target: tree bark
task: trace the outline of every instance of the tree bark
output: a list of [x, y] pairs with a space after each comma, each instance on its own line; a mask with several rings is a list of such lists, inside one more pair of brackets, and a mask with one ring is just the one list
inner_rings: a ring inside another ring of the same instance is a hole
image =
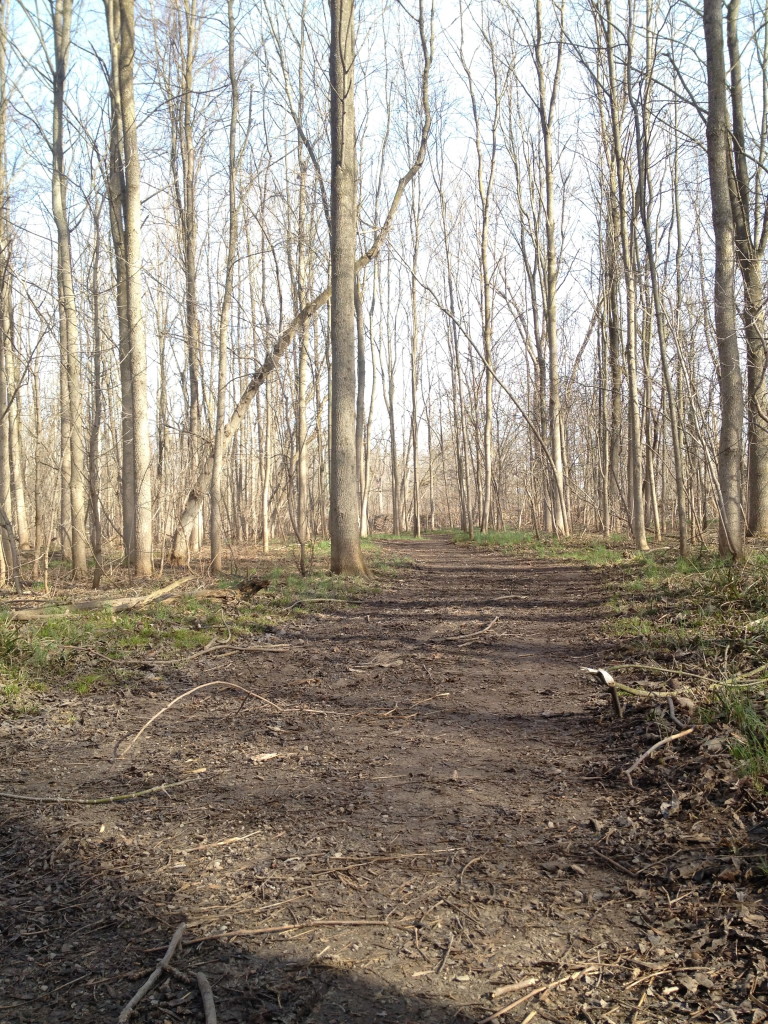
[[330, 312], [332, 365], [330, 499], [331, 571], [338, 574], [361, 575], [366, 573], [361, 550], [355, 437], [356, 417], [355, 253], [357, 214], [357, 180], [354, 96], [354, 0], [329, 0], [331, 19], [330, 72], [331, 106], [331, 178], [330, 201], [331, 225], [331, 308]]
[[218, 331], [218, 368], [216, 414], [210, 494], [210, 526], [211, 570], [219, 574], [222, 568], [221, 520], [221, 489], [224, 449], [224, 429], [226, 420], [227, 344], [229, 333], [229, 323], [234, 285], [234, 272], [237, 253], [238, 223], [237, 183], [238, 161], [237, 147], [238, 83], [235, 65], [235, 27], [233, 1], [228, 0], [227, 10], [228, 32], [228, 68], [231, 99], [229, 134], [228, 167], [228, 211], [229, 219], [225, 263], [225, 276]]
[[717, 470], [720, 498], [719, 548], [722, 555], [739, 559], [743, 556], [745, 527], [742, 478], [744, 404], [742, 379], [736, 323], [735, 282], [735, 240], [729, 181], [729, 159], [730, 137], [727, 101], [727, 87], [723, 39], [722, 0], [703, 0], [703, 21], [706, 49], [708, 100], [707, 127], [707, 155], [715, 246], [714, 315], [719, 364], [719, 382], [721, 418]]
[[60, 350], [67, 383], [65, 400], [68, 408], [69, 484], [72, 571], [75, 578], [84, 576], [87, 569], [85, 477], [84, 470], [84, 442], [78, 320], [73, 284], [71, 235], [67, 211], [67, 182], [64, 153], [65, 97], [69, 55], [72, 12], [72, 0], [55, 0], [53, 11], [54, 63], [53, 86], [52, 173], [52, 210], [57, 233], [57, 274]]
[[[763, 271], [765, 250], [768, 239], [768, 211], [756, 183], [754, 190], [748, 164], [740, 48], [738, 34], [739, 0], [730, 0], [727, 9], [727, 43], [730, 67], [732, 124], [731, 142], [733, 151], [731, 194], [736, 256], [743, 282], [743, 320], [746, 340], [747, 360], [747, 524], [749, 536], [768, 536], [768, 382], [766, 378], [768, 333], [766, 329]], [[760, 151], [764, 152], [767, 144], [766, 123], [764, 119], [761, 125]], [[759, 178], [763, 172], [759, 164], [753, 171]], [[766, 69], [763, 63], [762, 72], [765, 77]]]

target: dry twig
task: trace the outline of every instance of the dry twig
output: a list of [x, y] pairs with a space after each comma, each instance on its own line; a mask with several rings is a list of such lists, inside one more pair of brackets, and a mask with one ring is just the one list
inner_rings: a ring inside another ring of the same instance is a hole
[[205, 974], [198, 971], [195, 975], [200, 991], [204, 1009], [205, 1017], [205, 1024], [217, 1024], [217, 1018], [213, 994], [210, 984]]
[[437, 642], [450, 641], [462, 641], [477, 637], [485, 633], [492, 628], [495, 623], [499, 621], [499, 616], [495, 616], [485, 627], [481, 629], [468, 634], [460, 635], [453, 635], [433, 638], [433, 640]]
[[183, 921], [177, 928], [163, 957], [158, 963], [155, 969], [147, 980], [126, 1005], [118, 1017], [118, 1024], [127, 1024], [134, 1010], [145, 996], [158, 984], [164, 971], [170, 962], [181, 941], [187, 924]]
[[284, 708], [257, 693], [232, 682], [217, 680], [195, 686], [173, 699], [149, 719], [133, 737], [119, 756], [124, 757], [150, 725], [151, 725], [168, 710], [183, 699], [200, 690], [214, 686], [218, 686], [236, 690], [261, 701], [265, 704], [278, 711], [283, 712]]
[[662, 747], [678, 739], [685, 737], [694, 731], [694, 727], [690, 727], [677, 733], [665, 737], [653, 745], [635, 760], [630, 767], [624, 770], [624, 774], [626, 774], [631, 784], [631, 773], [650, 756], [656, 751]]
[[[126, 794], [100, 798], [81, 798], [57, 796], [53, 797], [46, 797], [0, 792], [0, 798], [29, 802], [64, 804], [95, 805], [105, 804], [137, 799], [147, 795], [190, 782], [192, 777], [154, 786], [147, 789]], [[190, 772], [190, 776], [201, 774], [208, 769], [202, 768]]]
[[585, 977], [589, 974], [596, 973], [597, 968], [589, 968], [576, 971], [562, 977], [553, 982], [535, 989], [502, 1008], [478, 1022], [478, 1024], [488, 1024], [538, 995], [548, 992], [558, 987], [571, 981], [579, 980]]
[[406, 923], [402, 921], [393, 922], [386, 919], [312, 919], [308, 921], [256, 929], [248, 929], [225, 932], [219, 932], [189, 941], [196, 943], [214, 939], [219, 941], [234, 938], [276, 934], [319, 927], [382, 927], [410, 931], [413, 927], [413, 922]]

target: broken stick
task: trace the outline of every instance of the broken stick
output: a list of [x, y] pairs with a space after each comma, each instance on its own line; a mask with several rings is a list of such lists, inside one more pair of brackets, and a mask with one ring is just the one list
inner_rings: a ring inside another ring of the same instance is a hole
[[186, 929], [186, 923], [182, 922], [177, 928], [163, 957], [158, 963], [155, 969], [147, 980], [126, 1005], [118, 1017], [118, 1024], [127, 1024], [133, 1012], [142, 1000], [159, 982], [165, 969], [170, 962], [181, 940]]
[[264, 697], [237, 684], [221, 680], [216, 680], [196, 686], [186, 691], [172, 700], [152, 716], [133, 737], [119, 756], [124, 758], [148, 727], [173, 706], [186, 697], [198, 691], [215, 686], [236, 690], [256, 699], [278, 711], [285, 710], [277, 704]]
[[196, 972], [195, 977], [200, 991], [204, 1009], [205, 1017], [205, 1024], [217, 1024], [217, 1018], [213, 993], [209, 982], [205, 974], [201, 972]]
[[694, 731], [694, 727], [690, 727], [686, 729], [663, 738], [649, 748], [633, 762], [631, 766], [623, 771], [631, 781], [631, 773], [650, 756], [656, 751], [662, 747], [678, 739], [685, 737]]
[[96, 805], [126, 801], [140, 798], [153, 793], [184, 784], [191, 781], [192, 776], [205, 772], [205, 767], [190, 772], [190, 778], [160, 784], [147, 789], [130, 793], [98, 798], [82, 798], [59, 796], [45, 797], [6, 792], [0, 793], [0, 798], [27, 802], [61, 804]]

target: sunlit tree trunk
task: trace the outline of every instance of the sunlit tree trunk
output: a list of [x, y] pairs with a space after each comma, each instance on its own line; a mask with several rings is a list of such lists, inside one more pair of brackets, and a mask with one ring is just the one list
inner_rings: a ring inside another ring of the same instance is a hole
[[[765, 175], [764, 165], [758, 160], [750, 173], [747, 149], [740, 44], [738, 30], [740, 0], [730, 0], [727, 7], [727, 41], [730, 70], [732, 125], [733, 177], [731, 197], [735, 235], [735, 250], [743, 284], [743, 317], [747, 355], [747, 526], [750, 536], [768, 536], [768, 382], [765, 375], [768, 370], [768, 334], [765, 314], [764, 259], [768, 235], [768, 208], [759, 186]], [[761, 62], [763, 118], [760, 127], [759, 151], [764, 154], [768, 145], [768, 124], [766, 120], [768, 96], [768, 68], [764, 55]], [[760, 28], [763, 49], [768, 47], [768, 30], [763, 16]]]
[[52, 171], [52, 210], [57, 232], [57, 275], [60, 348], [67, 381], [66, 394], [61, 397], [67, 404], [69, 456], [69, 488], [72, 571], [77, 578], [83, 576], [87, 570], [86, 518], [82, 399], [79, 348], [78, 318], [73, 283], [71, 237], [67, 208], [67, 174], [64, 155], [65, 97], [69, 57], [72, 10], [72, 0], [55, 0], [53, 12], [54, 62], [53, 89]]
[[112, 55], [111, 84], [111, 99], [116, 120], [116, 156], [122, 191], [121, 213], [122, 245], [117, 255], [118, 262], [122, 262], [124, 311], [131, 396], [133, 472], [134, 476], [133, 525], [134, 547], [131, 561], [137, 577], [152, 576], [152, 476], [148, 400], [148, 372], [143, 310], [141, 272], [141, 184], [134, 88], [135, 27], [133, 0], [105, 0]]
[[219, 319], [218, 342], [218, 373], [213, 458], [210, 492], [210, 524], [211, 568], [213, 572], [220, 572], [222, 567], [221, 521], [222, 517], [222, 475], [225, 440], [224, 430], [226, 420], [227, 351], [234, 281], [235, 262], [237, 254], [238, 223], [237, 175], [239, 165], [237, 150], [238, 85], [235, 63], [235, 29], [233, 0], [228, 0], [227, 12], [228, 30], [228, 67], [230, 95], [230, 115], [228, 161], [228, 230], [225, 260], [224, 286]]
[[714, 315], [719, 364], [720, 409], [721, 417], [717, 470], [720, 495], [720, 553], [738, 559], [743, 556], [745, 525], [742, 478], [744, 404], [742, 378], [736, 323], [735, 284], [735, 236], [729, 184], [729, 160], [730, 138], [727, 102], [727, 88], [723, 36], [722, 0], [703, 0], [703, 20], [706, 49], [708, 99], [707, 130], [707, 154], [715, 247], [714, 294]]
[[330, 63], [331, 116], [331, 335], [332, 361], [330, 501], [331, 569], [338, 574], [359, 575], [365, 573], [361, 550], [355, 450], [356, 400], [355, 254], [357, 213], [355, 116], [354, 105], [354, 71], [355, 49], [353, 0], [330, 0], [331, 28]]

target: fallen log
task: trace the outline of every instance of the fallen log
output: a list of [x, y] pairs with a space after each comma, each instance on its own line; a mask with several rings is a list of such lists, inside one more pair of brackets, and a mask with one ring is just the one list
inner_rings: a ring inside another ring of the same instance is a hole
[[132, 597], [95, 599], [40, 609], [23, 609], [11, 612], [10, 620], [24, 622], [72, 615], [84, 611], [107, 610], [114, 612], [121, 612], [140, 608], [159, 601], [168, 600], [170, 595], [180, 587], [195, 577], [186, 576], [147, 594]]

